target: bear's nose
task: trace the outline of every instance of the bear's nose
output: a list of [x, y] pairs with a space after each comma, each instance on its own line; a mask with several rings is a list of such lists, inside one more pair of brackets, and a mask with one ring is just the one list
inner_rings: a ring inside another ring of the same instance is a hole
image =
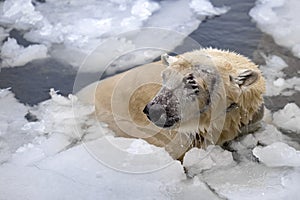
[[[155, 123], [155, 122], [159, 122], [164, 114], [165, 116], [166, 114], [166, 112], [162, 105], [150, 103], [146, 105], [143, 111], [143, 113], [147, 115], [148, 119]], [[162, 119], [165, 121], [167, 119]]]

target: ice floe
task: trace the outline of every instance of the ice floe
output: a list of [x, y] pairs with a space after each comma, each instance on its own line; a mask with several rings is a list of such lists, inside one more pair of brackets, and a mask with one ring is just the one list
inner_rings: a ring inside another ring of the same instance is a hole
[[18, 44], [16, 40], [12, 38], [8, 38], [8, 39], [3, 45], [1, 49], [1, 53], [2, 65], [4, 67], [9, 67], [20, 66], [24, 65], [32, 60], [45, 58], [48, 56], [47, 51], [48, 53], [47, 47], [44, 45], [31, 45], [27, 47], [24, 47]]
[[297, 190], [297, 185], [300, 180], [300, 174], [299, 170], [295, 170], [280, 168], [271, 168], [258, 163], [252, 162], [243, 162], [239, 164], [229, 168], [221, 168], [217, 170], [207, 171], [198, 176], [203, 180], [223, 199], [238, 200], [244, 200], [259, 199], [263, 200], [278, 199], [295, 199], [299, 198], [299, 193]]
[[298, 0], [257, 0], [255, 7], [251, 10], [249, 14], [255, 21], [260, 29], [265, 32], [271, 35], [274, 39], [276, 43], [282, 46], [289, 48], [293, 52], [295, 56], [300, 57], [300, 37], [299, 39], [300, 31], [300, 26], [298, 22], [299, 15], [300, 3]]
[[0, 43], [2, 43], [5, 38], [8, 37], [9, 34], [7, 33], [3, 27], [0, 27]]
[[254, 134], [254, 136], [260, 144], [267, 145], [269, 145], [275, 142], [279, 141], [283, 141], [284, 137], [283, 135], [275, 126], [271, 125], [268, 124], [260, 130]]
[[300, 119], [300, 108], [294, 103], [288, 103], [284, 108], [278, 111], [273, 114], [273, 122], [279, 127], [287, 131], [289, 131], [300, 134], [300, 123], [299, 125]]
[[18, 102], [15, 98], [13, 93], [9, 89], [0, 89], [0, 163], [7, 161], [10, 157], [12, 153], [13, 153], [21, 146], [30, 142], [35, 136], [21, 129], [28, 121], [23, 117], [27, 114], [28, 107]]
[[[112, 0], [108, 1], [104, 1], [90, 0], [86, 1], [76, 0], [69, 1], [65, 0], [60, 1], [48, 0], [44, 3], [35, 2], [35, 7], [30, 0], [7, 0], [4, 2], [0, 2], [0, 6], [3, 7], [3, 13], [0, 12], [0, 23], [9, 29], [13, 28], [25, 32], [24, 36], [27, 40], [47, 46], [50, 55], [56, 58], [60, 58], [77, 67], [79, 67], [87, 56], [94, 50], [99, 51], [97, 54], [98, 58], [92, 63], [94, 68], [87, 68], [91, 71], [102, 70], [106, 67], [106, 58], [111, 52], [119, 50], [119, 51], [113, 58], [115, 59], [135, 49], [144, 48], [152, 48], [152, 54], [148, 54], [143, 51], [137, 56], [130, 55], [118, 66], [129, 67], [155, 58], [161, 54], [161, 50], [167, 51], [171, 51], [178, 45], [182, 43], [186, 36], [196, 29], [202, 21], [208, 16], [220, 15], [225, 13], [229, 9], [224, 7], [218, 8], [214, 7], [208, 0], [195, 1], [191, 1], [190, 4], [184, 0], [172, 1], [133, 0], [125, 1]], [[158, 41], [160, 46], [152, 46], [147, 43], [153, 40]], [[138, 30], [149, 27], [153, 27], [152, 31], [144, 32]], [[164, 34], [156, 33], [157, 28], [166, 30]], [[136, 61], [137, 57], [146, 57], [142, 60]], [[108, 45], [101, 46], [109, 38]], [[120, 51], [120, 46], [122, 46], [123, 51]], [[131, 32], [127, 35], [123, 33]], [[117, 41], [126, 41], [121, 43]], [[7, 56], [13, 58], [13, 55]], [[178, 37], [181, 33], [182, 37]]]
[[262, 162], [268, 166], [273, 167], [288, 166], [295, 167], [299, 167], [300, 165], [300, 152], [286, 144], [281, 142], [276, 142], [272, 144], [265, 147], [255, 147], [253, 150], [253, 154]]
[[218, 8], [213, 6], [210, 1], [206, 0], [191, 0], [189, 4], [192, 9], [198, 14], [205, 16], [209, 16], [220, 15], [226, 13], [231, 8], [227, 7], [222, 7]]
[[202, 171], [214, 168], [217, 168], [232, 165], [235, 163], [232, 156], [231, 152], [224, 150], [219, 146], [208, 146], [206, 150], [197, 148], [194, 148], [187, 152], [185, 156], [183, 161], [183, 165], [187, 171], [188, 175], [192, 177], [197, 174], [200, 174]]

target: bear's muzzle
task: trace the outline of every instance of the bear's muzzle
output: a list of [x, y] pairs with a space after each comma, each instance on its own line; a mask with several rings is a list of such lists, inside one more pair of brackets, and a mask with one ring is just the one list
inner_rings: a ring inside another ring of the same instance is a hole
[[177, 108], [178, 106], [178, 101], [176, 97], [172, 94], [172, 92], [166, 89], [163, 89], [160, 94], [157, 95], [152, 101], [147, 104], [143, 110], [143, 113], [146, 114], [147, 118], [157, 126], [159, 127], [168, 128], [174, 126], [180, 119]]

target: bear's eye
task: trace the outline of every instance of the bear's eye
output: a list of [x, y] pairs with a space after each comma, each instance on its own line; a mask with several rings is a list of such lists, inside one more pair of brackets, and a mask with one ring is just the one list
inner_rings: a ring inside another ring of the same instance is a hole
[[194, 94], [198, 95], [199, 93], [199, 85], [197, 83], [193, 74], [188, 74], [183, 78], [184, 88], [186, 88], [194, 91], [193, 92], [193, 93], [190, 94]]

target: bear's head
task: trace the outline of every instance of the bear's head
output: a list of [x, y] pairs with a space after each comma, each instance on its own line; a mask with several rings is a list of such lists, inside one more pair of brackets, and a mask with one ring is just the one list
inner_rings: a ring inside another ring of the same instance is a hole
[[[210, 118], [214, 118], [212, 112], [215, 112], [214, 116], [226, 115], [226, 111], [232, 105], [226, 94], [226, 87], [223, 81], [227, 81], [232, 89], [232, 91], [236, 90], [238, 95], [242, 91], [242, 87], [247, 87], [257, 80], [257, 73], [251, 70], [245, 70], [236, 76], [226, 75], [226, 79], [222, 73], [221, 75], [209, 56], [204, 55], [200, 58], [195, 58], [187, 56], [177, 56], [175, 57], [165, 54], [161, 56], [162, 63], [168, 67], [162, 72], [162, 87], [152, 100], [146, 105], [143, 111], [151, 122], [152, 121], [156, 126], [164, 128], [177, 128], [184, 124], [188, 124], [189, 131], [196, 131], [199, 127], [200, 116], [209, 113]], [[190, 122], [192, 122], [192, 129]]]
[[165, 128], [171, 128], [181, 123], [194, 119], [199, 118], [200, 114], [204, 112], [208, 109], [211, 102], [210, 94], [214, 88], [211, 86], [215, 87], [219, 78], [216, 72], [212, 67], [196, 65], [181, 56], [174, 57], [165, 54], [161, 56], [162, 63], [166, 65], [166, 69], [162, 73], [162, 86], [160, 90], [156, 95], [145, 107], [143, 111], [147, 116], [149, 120], [153, 122], [157, 126]]

